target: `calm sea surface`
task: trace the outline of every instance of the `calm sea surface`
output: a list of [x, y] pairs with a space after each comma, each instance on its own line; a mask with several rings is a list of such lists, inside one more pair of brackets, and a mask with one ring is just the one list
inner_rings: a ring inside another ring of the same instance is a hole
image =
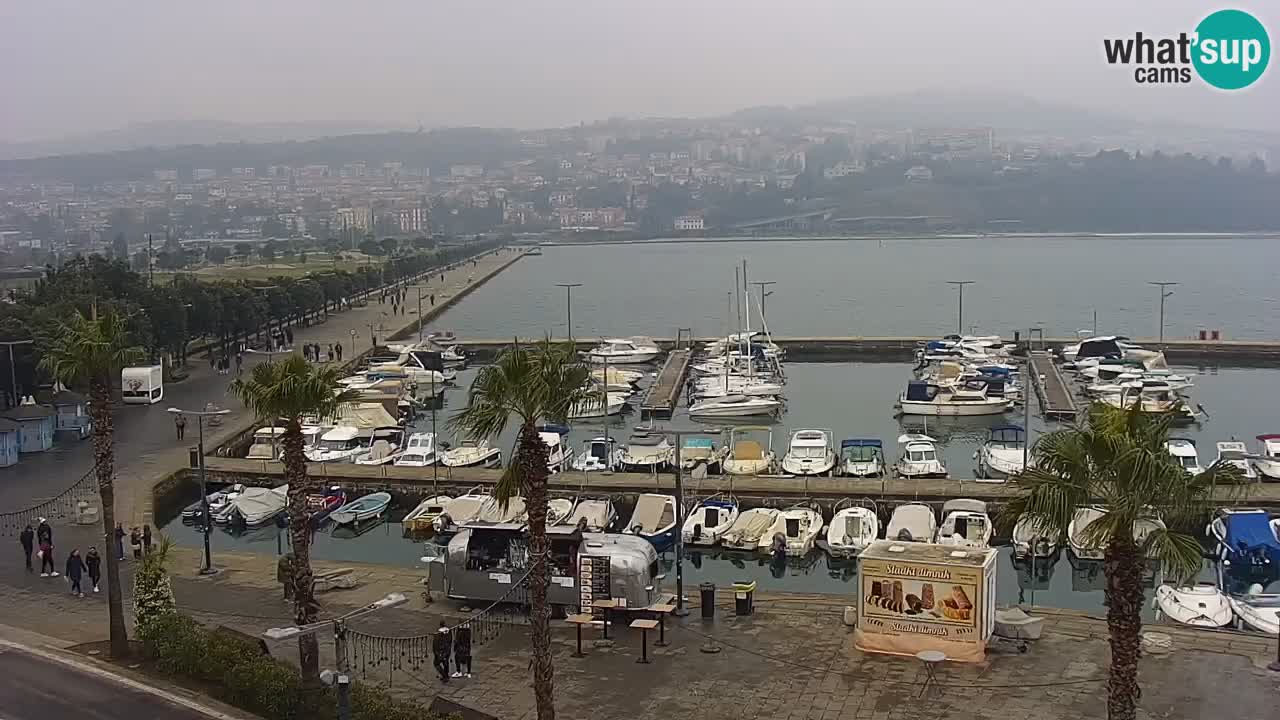
[[748, 260], [749, 281], [775, 281], [765, 305], [769, 327], [778, 336], [928, 336], [954, 332], [957, 327], [957, 291], [947, 280], [973, 280], [964, 292], [964, 328], [1011, 337], [1014, 330], [1043, 325], [1046, 336], [1070, 336], [1078, 329], [1092, 328], [1095, 310], [1100, 331], [1143, 337], [1158, 336], [1159, 293], [1148, 281], [1179, 282], [1166, 302], [1166, 338], [1191, 337], [1200, 329], [1220, 329], [1226, 339], [1280, 339], [1280, 239], [1255, 237], [1217, 239], [1128, 236], [1103, 238], [1071, 237], [708, 242], [546, 247], [542, 256], [524, 258], [463, 301], [438, 324], [470, 339], [566, 334], [565, 290], [556, 283], [583, 283], [572, 291], [575, 337], [644, 334], [673, 337], [677, 328], [692, 328], [698, 337], [725, 334], [727, 294], [734, 289], [734, 267]]

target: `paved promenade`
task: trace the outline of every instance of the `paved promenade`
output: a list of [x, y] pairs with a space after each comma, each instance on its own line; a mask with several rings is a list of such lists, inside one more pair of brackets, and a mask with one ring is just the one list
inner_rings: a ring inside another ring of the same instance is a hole
[[[587, 658], [573, 659], [573, 631], [557, 622], [554, 637], [557, 709], [567, 716], [668, 720], [672, 718], [838, 720], [932, 719], [1070, 720], [1105, 717], [1105, 677], [1108, 653], [1104, 622], [1067, 611], [1047, 615], [1045, 636], [1023, 655], [1010, 648], [995, 648], [982, 665], [945, 664], [939, 672], [939, 687], [920, 697], [925, 673], [914, 659], [866, 655], [853, 648], [851, 631], [841, 621], [844, 599], [832, 596], [763, 594], [757, 597], [755, 617], [733, 618], [731, 595], [721, 594], [716, 622], [705, 626], [697, 613], [668, 627], [669, 647], [650, 647], [651, 665], [638, 664], [640, 637], [632, 631], [617, 629], [612, 647], [593, 647], [598, 631], [587, 630]], [[1167, 655], [1146, 654], [1142, 662], [1142, 718], [1209, 718], [1229, 707], [1232, 718], [1251, 720], [1273, 717], [1280, 676], [1262, 669], [1275, 652], [1275, 641], [1257, 636], [1160, 626], [1152, 629], [1172, 635], [1174, 649]], [[366, 681], [388, 684], [394, 693], [426, 704], [436, 693], [509, 720], [534, 717], [524, 630], [517, 625], [476, 652], [475, 677], [441, 685], [428, 667], [392, 669], [390, 662], [353, 668]], [[266, 628], [290, 624], [290, 608], [281, 598], [270, 557], [221, 552], [215, 560], [224, 570], [214, 579], [197, 578], [198, 551], [175, 548], [174, 587], [180, 607], [204, 621], [258, 634]], [[24, 629], [76, 643], [103, 638], [106, 627], [105, 595], [71, 598], [62, 580], [25, 575], [16, 552], [0, 556], [0, 595]], [[409, 594], [409, 605], [352, 622], [352, 628], [379, 635], [400, 636], [431, 632], [442, 617], [454, 622], [466, 615], [457, 603], [441, 600], [424, 606], [417, 571], [383, 566], [319, 562], [317, 569], [352, 567], [361, 586], [319, 595], [326, 616], [336, 616], [394, 591]], [[93, 534], [86, 529], [58, 528], [62, 549]], [[296, 643], [269, 643], [276, 657], [296, 660]], [[322, 666], [333, 666], [332, 640], [322, 634]], [[717, 655], [700, 652], [710, 636], [721, 649]]]
[[[167, 385], [163, 402], [148, 406], [119, 406], [114, 413], [117, 463], [116, 516], [126, 526], [151, 522], [151, 490], [159, 480], [188, 463], [188, 448], [196, 445], [197, 429], [194, 418], [189, 418], [185, 440], [179, 443], [168, 407], [202, 409], [209, 401], [232, 411], [218, 428], [206, 428], [206, 448], [214, 447], [251, 419], [237, 400], [227, 390], [234, 375], [217, 375], [202, 358], [192, 358], [191, 376], [182, 382]], [[406, 293], [406, 314], [391, 317], [391, 304], [378, 304], [376, 293], [365, 306], [333, 314], [323, 323], [293, 328], [294, 344], [342, 342], [345, 361], [368, 349], [370, 324], [379, 330], [379, 343], [398, 331], [409, 329], [417, 320], [417, 287], [424, 288], [423, 315], [432, 309], [424, 296], [435, 294], [435, 309], [448, 305], [452, 299], [475, 288], [519, 257], [519, 251], [501, 250], [477, 259], [475, 268], [468, 261], [453, 270], [423, 278]], [[92, 442], [59, 439], [51, 452], [24, 455], [21, 464], [3, 471], [4, 481], [0, 483], [0, 511], [16, 511], [57, 495], [93, 468]], [[268, 357], [263, 353], [246, 353], [244, 373]], [[356, 347], [352, 347], [351, 331], [356, 331]]]

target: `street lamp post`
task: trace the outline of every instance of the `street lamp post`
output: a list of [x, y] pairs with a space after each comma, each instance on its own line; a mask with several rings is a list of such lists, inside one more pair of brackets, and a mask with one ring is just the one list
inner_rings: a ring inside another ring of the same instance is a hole
[[973, 284], [975, 281], [964, 280], [966, 281], [947, 281], [948, 284], [957, 286], [958, 292], [958, 308], [957, 335], [963, 335], [963, 295], [964, 285]]
[[1148, 284], [1159, 288], [1160, 293], [1159, 316], [1159, 342], [1163, 350], [1164, 346], [1164, 320], [1165, 300], [1174, 293], [1171, 291], [1166, 291], [1167, 287], [1174, 286], [1180, 283], [1167, 281], [1161, 282], [1157, 282], [1149, 281]]
[[567, 313], [566, 330], [568, 339], [572, 343], [573, 339], [572, 316], [572, 306], [571, 301], [573, 288], [582, 286], [582, 283], [557, 283], [557, 286], [565, 288], [566, 292], [566, 309]]
[[676, 572], [676, 607], [674, 614], [679, 617], [687, 616], [688, 612], [684, 605], [683, 586], [683, 528], [685, 520], [684, 511], [682, 454], [684, 436], [712, 434], [702, 430], [692, 429], [679, 429], [673, 430], [666, 429], [658, 431], [663, 434], [674, 436], [676, 447], [674, 469], [676, 500], [675, 536]]
[[231, 412], [225, 409], [209, 411], [200, 411], [184, 410], [174, 407], [169, 407], [167, 412], [177, 415], [192, 415], [198, 418], [198, 464], [202, 514], [204, 555], [203, 566], [200, 570], [200, 575], [212, 575], [218, 571], [212, 566], [210, 538], [212, 522], [208, 498], [203, 439], [203, 419], [207, 417], [227, 415]]

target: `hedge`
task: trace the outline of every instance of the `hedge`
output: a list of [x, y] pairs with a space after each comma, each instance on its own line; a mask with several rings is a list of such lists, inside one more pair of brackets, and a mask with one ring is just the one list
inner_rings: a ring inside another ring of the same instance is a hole
[[[161, 671], [176, 678], [198, 682], [220, 700], [269, 720], [299, 720], [333, 716], [336, 705], [335, 691], [328, 687], [306, 688], [296, 669], [259, 652], [257, 647], [243, 639], [227, 634], [212, 632], [188, 616], [172, 614], [153, 620], [138, 634], [147, 655]], [[424, 707], [395, 699], [379, 688], [353, 683], [352, 702], [352, 720], [445, 720]]]

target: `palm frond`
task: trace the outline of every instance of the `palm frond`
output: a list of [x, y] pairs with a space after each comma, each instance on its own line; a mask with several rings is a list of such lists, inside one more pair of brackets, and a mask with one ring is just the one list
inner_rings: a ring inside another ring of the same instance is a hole
[[1146, 556], [1159, 560], [1166, 575], [1171, 576], [1179, 583], [1188, 581], [1195, 577], [1203, 567], [1203, 550], [1198, 539], [1189, 535], [1164, 528], [1160, 528], [1151, 532], [1144, 541], [1143, 550]]

